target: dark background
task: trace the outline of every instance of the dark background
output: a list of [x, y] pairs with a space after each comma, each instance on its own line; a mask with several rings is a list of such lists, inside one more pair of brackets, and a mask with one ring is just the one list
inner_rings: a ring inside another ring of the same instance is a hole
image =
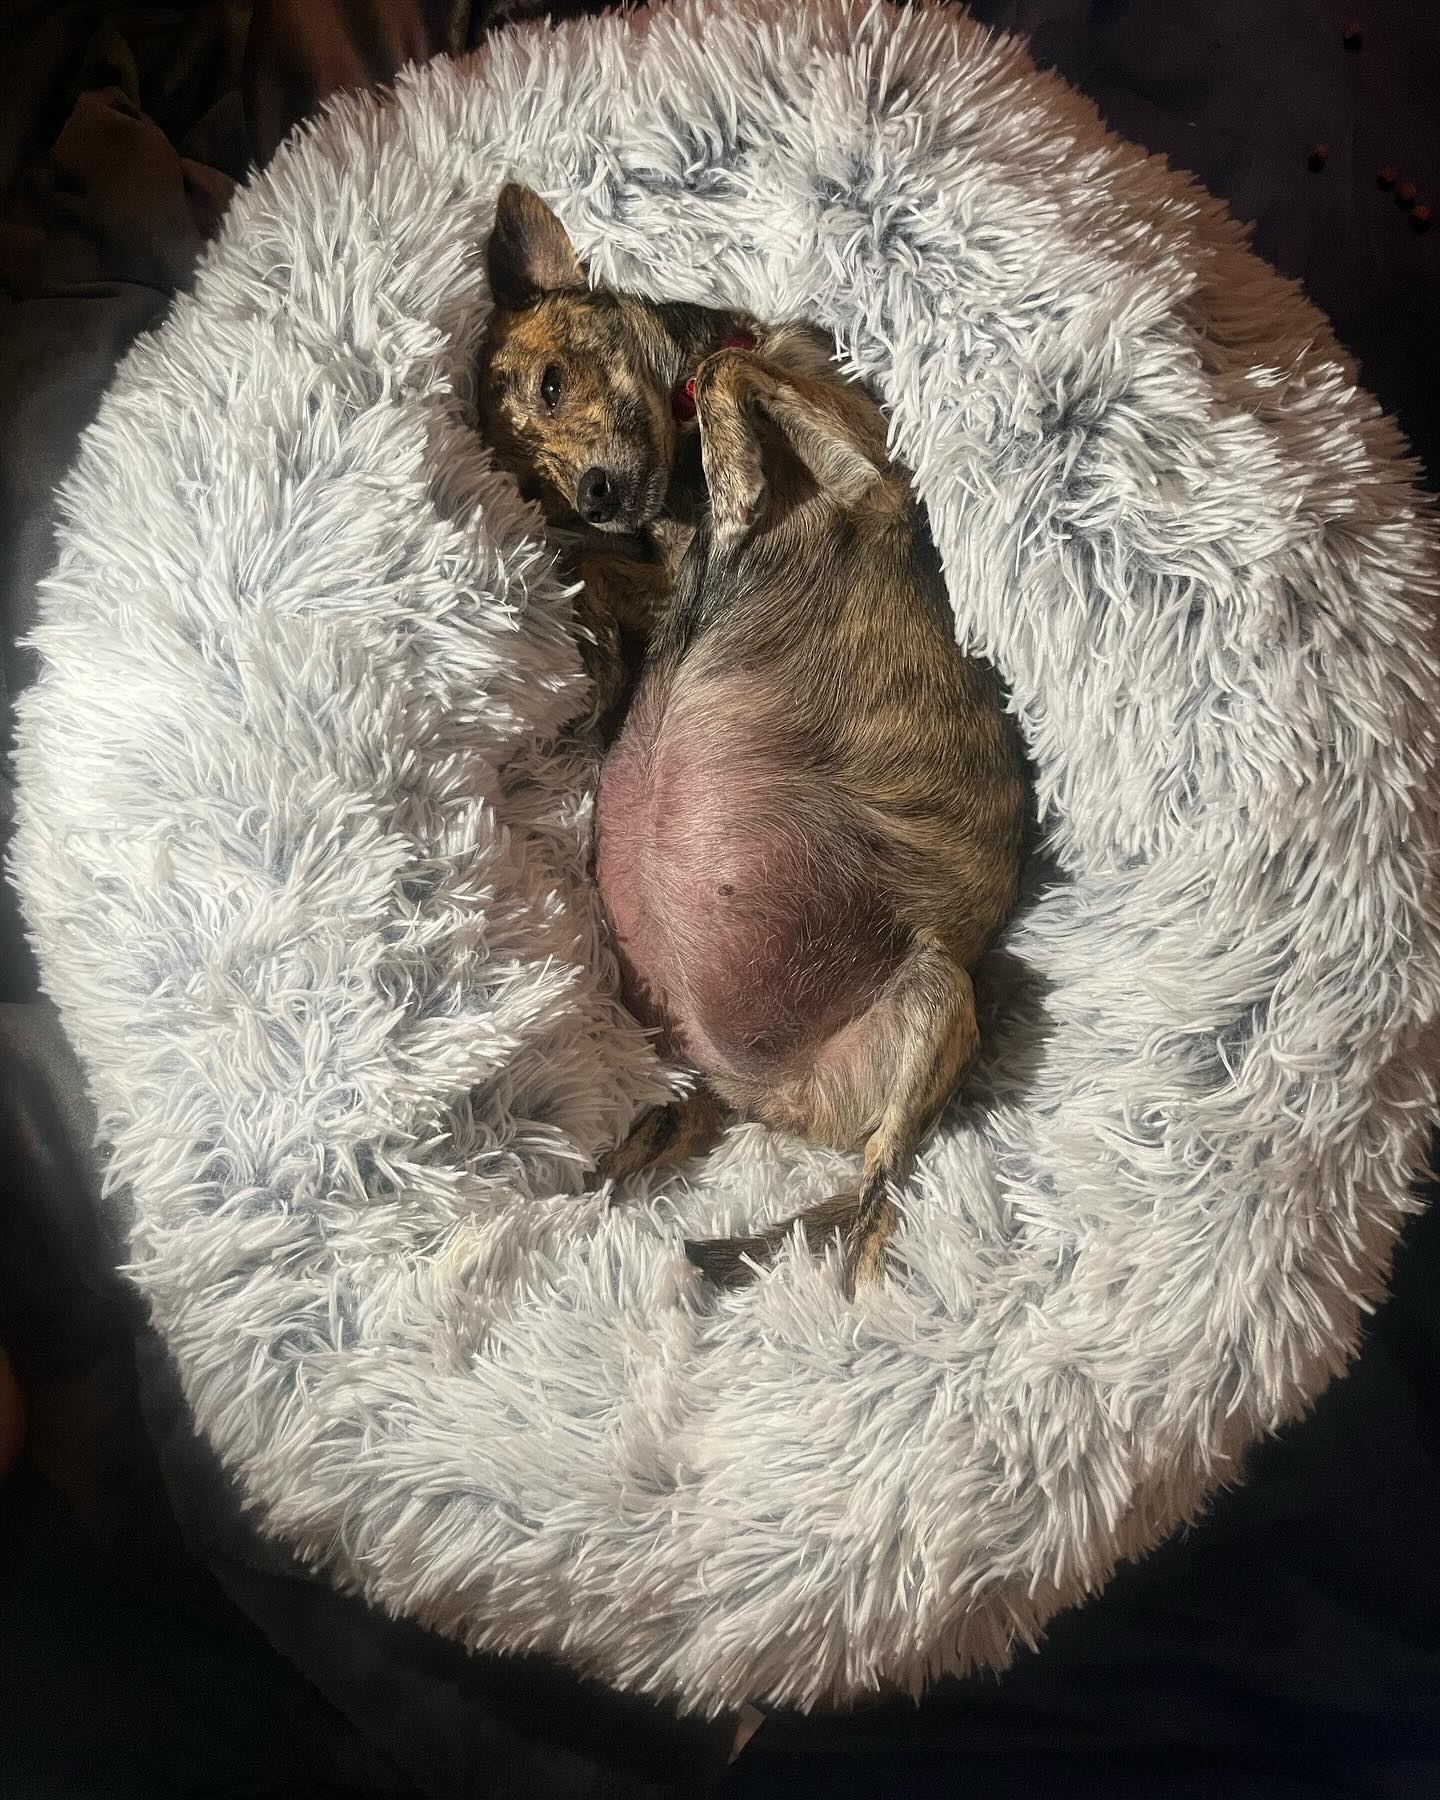
[[[0, 1329], [31, 1399], [30, 1451], [0, 1494], [0, 1790], [16, 1799], [196, 1796], [394, 1796], [641, 1800], [642, 1796], [1149, 1797], [1431, 1797], [1440, 1795], [1440, 1371], [1440, 1213], [1417, 1219], [1399, 1250], [1393, 1291], [1354, 1370], [1304, 1423], [1254, 1454], [1246, 1486], [1220, 1499], [1204, 1525], [1119, 1579], [1002, 1679], [949, 1684], [925, 1701], [824, 1720], [771, 1719], [723, 1775], [730, 1730], [678, 1724], [661, 1709], [620, 1701], [539, 1664], [474, 1659], [332, 1594], [247, 1530], [224, 1478], [191, 1433], [166, 1360], [113, 1269], [123, 1223], [118, 1199], [100, 1199], [79, 1075], [38, 987], [9, 892], [0, 897]], [[243, 174], [334, 87], [386, 77], [406, 58], [465, 47], [528, 0], [212, 0], [173, 6], [0, 1], [0, 613], [4, 711], [30, 674], [22, 637], [51, 548], [51, 492], [128, 341], [160, 317]], [[1433, 472], [1440, 468], [1440, 235], [1419, 231], [1376, 176], [1388, 164], [1440, 204], [1440, 10], [1429, 0], [986, 0], [975, 13], [1029, 36], [1034, 52], [1091, 94], [1114, 127], [1196, 172], [1254, 226], [1256, 247], [1310, 290]], [[0, 832], [9, 828], [9, 760], [0, 762]]]

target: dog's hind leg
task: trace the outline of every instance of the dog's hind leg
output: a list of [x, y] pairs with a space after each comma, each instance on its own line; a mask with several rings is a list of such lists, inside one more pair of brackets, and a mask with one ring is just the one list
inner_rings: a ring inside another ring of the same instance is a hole
[[906, 1180], [915, 1149], [936, 1120], [979, 1047], [973, 988], [967, 971], [937, 942], [919, 940], [873, 1004], [825, 1045], [807, 1075], [777, 1087], [756, 1109], [765, 1121], [815, 1141], [844, 1145], [863, 1142], [861, 1179], [856, 1193], [839, 1196], [751, 1236], [688, 1243], [686, 1256], [719, 1286], [741, 1285], [754, 1277], [755, 1265], [769, 1261], [798, 1225], [813, 1249], [837, 1233], [841, 1236], [845, 1292], [878, 1277], [885, 1268], [887, 1245], [900, 1219], [892, 1191]]

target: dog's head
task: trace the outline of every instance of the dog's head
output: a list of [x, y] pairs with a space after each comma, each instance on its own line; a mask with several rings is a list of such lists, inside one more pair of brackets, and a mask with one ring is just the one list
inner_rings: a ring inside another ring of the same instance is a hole
[[533, 191], [511, 183], [502, 190], [487, 255], [495, 313], [480, 362], [481, 427], [495, 452], [552, 517], [575, 516], [603, 531], [635, 532], [653, 521], [664, 503], [678, 437], [671, 399], [682, 361], [681, 348], [665, 324], [663, 310], [612, 292], [589, 288], [586, 273], [560, 220]]

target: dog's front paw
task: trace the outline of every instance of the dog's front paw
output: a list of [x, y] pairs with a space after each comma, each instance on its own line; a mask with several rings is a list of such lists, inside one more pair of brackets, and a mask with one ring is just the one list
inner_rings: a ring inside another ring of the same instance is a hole
[[673, 582], [694, 535], [694, 526], [688, 523], [661, 517], [650, 528], [651, 541], [655, 555], [668, 580]]
[[710, 492], [712, 525], [716, 536], [721, 540], [741, 536], [751, 530], [759, 518], [763, 507], [764, 483], [758, 456], [733, 448], [712, 466], [707, 456], [707, 480]]
[[751, 415], [757, 369], [748, 352], [722, 349], [702, 363], [696, 377], [695, 394], [701, 436], [702, 460], [714, 531], [721, 538], [743, 534], [755, 524], [763, 507], [765, 487], [760, 448]]

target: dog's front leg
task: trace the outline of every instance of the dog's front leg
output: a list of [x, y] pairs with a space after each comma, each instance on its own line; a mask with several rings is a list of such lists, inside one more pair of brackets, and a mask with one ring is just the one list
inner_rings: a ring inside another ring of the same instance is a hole
[[623, 551], [588, 547], [577, 556], [577, 572], [584, 586], [574, 603], [577, 632], [582, 659], [594, 685], [594, 708], [597, 719], [608, 720], [623, 703], [634, 675], [634, 665], [642, 655], [669, 590], [670, 580], [665, 562], [645, 562]]
[[744, 535], [756, 522], [764, 506], [766, 484], [760, 426], [767, 419], [810, 473], [821, 493], [841, 506], [852, 506], [889, 474], [883, 428], [873, 404], [859, 391], [842, 383], [793, 374], [746, 351], [728, 348], [708, 358], [696, 373], [695, 394], [705, 476], [715, 534], [720, 541]]
[[643, 560], [630, 551], [588, 544], [578, 556], [578, 572], [584, 584], [589, 610], [604, 612], [625, 635], [643, 646], [648, 641], [672, 583], [667, 559]]
[[701, 1085], [688, 1095], [644, 1113], [620, 1144], [600, 1158], [596, 1171], [596, 1181], [622, 1181], [641, 1173], [665, 1170], [711, 1149], [723, 1134], [729, 1115], [720, 1100], [707, 1088]]

